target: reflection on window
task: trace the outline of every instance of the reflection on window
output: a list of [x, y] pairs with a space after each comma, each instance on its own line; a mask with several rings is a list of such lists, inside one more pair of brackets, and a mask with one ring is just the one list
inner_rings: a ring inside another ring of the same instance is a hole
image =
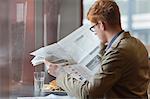
[[[150, 0], [116, 0], [116, 1], [120, 8], [121, 14], [121, 20], [123, 29], [128, 30], [133, 33], [132, 34], [132, 35], [140, 39], [144, 44], [149, 45], [150, 45], [150, 5], [149, 7], [150, 3]], [[83, 24], [89, 24], [89, 23], [86, 18], [87, 11], [88, 11], [90, 7], [93, 3], [93, 2], [97, 0], [85, 0], [83, 1], [84, 9], [84, 17]]]

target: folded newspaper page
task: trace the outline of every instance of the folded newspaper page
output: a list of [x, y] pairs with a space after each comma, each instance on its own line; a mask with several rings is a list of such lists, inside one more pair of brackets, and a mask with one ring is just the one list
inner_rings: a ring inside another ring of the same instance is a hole
[[[32, 59], [31, 63], [32, 61], [33, 66], [36, 66], [43, 63], [44, 60], [46, 60], [52, 63], [54, 63], [66, 65], [70, 65], [70, 67], [68, 66], [65, 68], [66, 72], [70, 74], [71, 71], [72, 73], [71, 75], [75, 77], [77, 79], [82, 79], [83, 76], [83, 78], [87, 79], [85, 80], [90, 79], [90, 76], [94, 74], [98, 69], [99, 65], [100, 67], [98, 52], [99, 54], [99, 41], [97, 37], [94, 33], [89, 30], [90, 26], [89, 25], [86, 25], [82, 26], [73, 32], [69, 35], [58, 42], [51, 45], [49, 45], [45, 47], [43, 47], [29, 54], [36, 56]], [[76, 70], [78, 71], [78, 73], [73, 71]], [[68, 67], [70, 68], [71, 66], [71, 69], [68, 69]], [[82, 77], [81, 77], [78, 76], [81, 75], [82, 75]], [[76, 73], [78, 74], [75, 74]]]
[[65, 52], [61, 47], [62, 46], [58, 46], [60, 45], [56, 43], [53, 44], [45, 47], [43, 47], [29, 54], [36, 56], [31, 60], [31, 61], [34, 67], [35, 66], [36, 66], [43, 63], [44, 61], [45, 60], [46, 60], [52, 63], [61, 63], [65, 62], [65, 63], [69, 62], [70, 64], [73, 63], [74, 63], [74, 62], [70, 55]]

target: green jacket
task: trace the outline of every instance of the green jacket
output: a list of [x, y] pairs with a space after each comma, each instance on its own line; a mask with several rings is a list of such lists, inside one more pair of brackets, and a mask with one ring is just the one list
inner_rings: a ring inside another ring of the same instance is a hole
[[105, 52], [105, 46], [100, 45], [101, 66], [100, 66], [98, 71], [90, 81], [86, 81], [84, 84], [74, 78], [68, 74], [62, 71], [61, 70], [56, 80], [58, 85], [59, 86], [65, 90], [70, 96], [74, 96], [78, 99], [99, 99], [106, 98], [104, 99], [119, 98], [128, 98], [132, 99], [136, 98], [141, 99], [148, 99], [147, 90], [150, 78], [150, 68], [148, 64], [148, 53], [146, 49], [142, 43], [140, 41], [133, 37], [127, 32], [124, 33], [120, 34], [109, 49]]

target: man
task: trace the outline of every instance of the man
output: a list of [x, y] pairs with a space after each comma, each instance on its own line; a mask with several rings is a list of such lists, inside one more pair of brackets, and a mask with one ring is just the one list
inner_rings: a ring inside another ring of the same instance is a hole
[[99, 99], [103, 98], [107, 99], [114, 98], [128, 98], [132, 99], [136, 98], [141, 99], [146, 99], [148, 98], [147, 94], [147, 90], [149, 82], [149, 74], [148, 55], [147, 51], [142, 43], [137, 39], [133, 37], [128, 33], [130, 32], [125, 32], [121, 27], [120, 16], [120, 12], [118, 7], [116, 3], [112, 0], [97, 0], [90, 9], [87, 16], [93, 25], [90, 29], [91, 31], [96, 32], [96, 34], [99, 38], [101, 42], [100, 46], [101, 66], [98, 67], [102, 69], [102, 72], [99, 68], [99, 70], [90, 81], [86, 81], [85, 83], [82, 83], [63, 71], [60, 66], [55, 64], [51, 64], [46, 61], [45, 60], [45, 64], [49, 64], [50, 65], [49, 69], [49, 73], [54, 76], [56, 76], [57, 84], [66, 91], [69, 95], [74, 96], [78, 99]]

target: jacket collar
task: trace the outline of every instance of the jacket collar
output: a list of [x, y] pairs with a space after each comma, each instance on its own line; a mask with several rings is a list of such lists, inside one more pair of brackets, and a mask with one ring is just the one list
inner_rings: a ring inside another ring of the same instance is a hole
[[131, 37], [130, 33], [128, 32], [124, 32], [120, 34], [115, 40], [112, 44], [111, 47], [105, 52], [107, 53], [118, 46], [118, 45], [121, 41], [123, 39]]

